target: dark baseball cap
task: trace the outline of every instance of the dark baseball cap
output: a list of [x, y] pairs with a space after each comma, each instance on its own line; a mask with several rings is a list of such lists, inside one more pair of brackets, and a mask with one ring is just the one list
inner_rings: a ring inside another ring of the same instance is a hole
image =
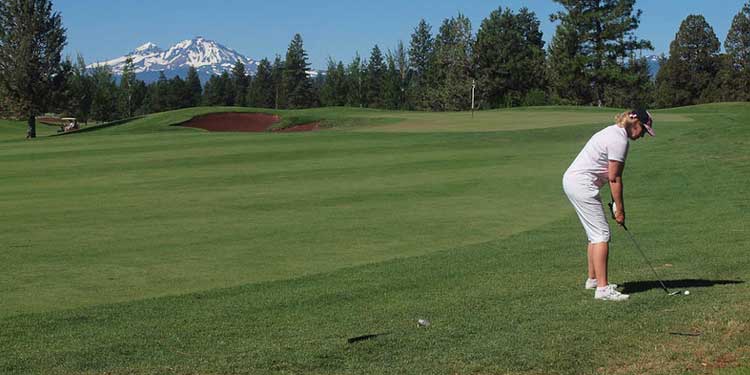
[[644, 109], [637, 109], [631, 112], [631, 117], [634, 117], [638, 119], [644, 127], [647, 133], [651, 136], [655, 136], [655, 133], [653, 129], [653, 119], [650, 113]]

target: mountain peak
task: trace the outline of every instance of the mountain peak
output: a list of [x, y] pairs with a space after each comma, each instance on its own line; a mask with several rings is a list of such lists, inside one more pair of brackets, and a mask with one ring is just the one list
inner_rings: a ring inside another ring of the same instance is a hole
[[[205, 83], [212, 75], [220, 75], [225, 72], [230, 72], [238, 60], [244, 64], [248, 74], [256, 74], [258, 62], [241, 54], [236, 51], [217, 42], [198, 35], [192, 39], [187, 39], [179, 42], [164, 50], [151, 42], [147, 42], [128, 54], [108, 61], [92, 64], [87, 68], [94, 68], [101, 65], [109, 65], [115, 75], [121, 75], [128, 59], [132, 60], [136, 76], [147, 83], [155, 82], [162, 71], [168, 79], [178, 75], [185, 78], [190, 67], [197, 69], [200, 80]], [[308, 74], [314, 77], [319, 73], [311, 70]]]
[[185, 76], [190, 67], [196, 68], [203, 81], [207, 80], [211, 75], [219, 75], [226, 71], [230, 71], [237, 61], [241, 61], [247, 68], [249, 73], [254, 73], [257, 67], [255, 61], [215, 41], [200, 36], [194, 38], [181, 41], [164, 50], [160, 49], [156, 44], [149, 42], [142, 45], [127, 55], [101, 63], [93, 64], [89, 68], [99, 65], [109, 65], [116, 76], [121, 74], [128, 56], [133, 60], [137, 76], [145, 81], [150, 82], [162, 72], [170, 78], [176, 75]]
[[148, 42], [138, 47], [134, 50], [135, 53], [154, 52], [161, 52], [161, 49], [155, 44], [151, 42]]

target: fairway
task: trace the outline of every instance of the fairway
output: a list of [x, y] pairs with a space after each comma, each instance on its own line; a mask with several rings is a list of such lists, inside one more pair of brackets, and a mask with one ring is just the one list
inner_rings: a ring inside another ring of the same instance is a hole
[[[581, 287], [586, 276], [585, 235], [561, 187], [562, 174], [591, 134], [612, 123], [616, 109], [549, 107], [475, 112], [427, 113], [331, 108], [290, 111], [261, 111], [282, 116], [280, 127], [319, 121], [325, 130], [305, 133], [215, 133], [173, 126], [200, 114], [225, 111], [262, 112], [251, 108], [197, 108], [154, 114], [100, 130], [24, 141], [24, 122], [0, 121], [0, 227], [0, 373], [94, 374], [201, 373], [356, 374], [635, 373], [733, 372], [750, 369], [750, 258], [747, 254], [750, 167], [750, 105], [729, 103], [680, 108], [654, 112], [657, 137], [632, 143], [624, 178], [629, 226], [670, 287], [691, 290], [691, 296], [667, 297], [623, 232], [613, 227], [610, 279], [632, 293], [630, 302], [600, 303]], [[374, 339], [349, 346], [347, 337], [383, 333]], [[416, 328], [418, 318], [430, 319], [432, 327]], [[40, 127], [39, 135], [53, 135], [56, 129]]]

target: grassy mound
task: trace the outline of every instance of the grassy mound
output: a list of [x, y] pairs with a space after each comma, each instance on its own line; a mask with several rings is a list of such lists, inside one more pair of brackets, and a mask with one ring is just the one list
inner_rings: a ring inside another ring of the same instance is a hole
[[[87, 133], [93, 131], [108, 130], [108, 134], [139, 134], [169, 131], [203, 131], [198, 129], [188, 129], [177, 126], [196, 117], [218, 113], [259, 113], [277, 115], [282, 119], [268, 130], [277, 130], [289, 128], [299, 125], [315, 123], [324, 129], [371, 132], [422, 133], [449, 132], [488, 132], [525, 130], [572, 126], [584, 124], [595, 125], [612, 122], [614, 117], [621, 110], [608, 108], [544, 107], [518, 108], [477, 112], [473, 115], [468, 112], [426, 113], [419, 112], [390, 111], [344, 107], [328, 108], [317, 108], [302, 110], [277, 110], [235, 107], [197, 107], [177, 110], [90, 126], [71, 134]], [[688, 122], [693, 120], [678, 110], [658, 112], [658, 120], [669, 122]], [[9, 124], [0, 124], [0, 138], [4, 132], [10, 135], [11, 125], [22, 126], [22, 123]], [[55, 134], [50, 126], [40, 126], [42, 136]]]

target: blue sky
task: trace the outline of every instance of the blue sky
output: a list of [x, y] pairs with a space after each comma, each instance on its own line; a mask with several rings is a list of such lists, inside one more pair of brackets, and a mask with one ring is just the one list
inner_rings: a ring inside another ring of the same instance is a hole
[[[544, 38], [548, 43], [554, 34], [555, 25], [549, 21], [549, 15], [560, 8], [551, 0], [515, 0], [497, 1], [475, 0], [442, 0], [422, 1], [388, 0], [369, 1], [351, 0], [310, 1], [269, 0], [257, 1], [223, 0], [53, 0], [56, 10], [61, 12], [68, 34], [67, 54], [72, 56], [80, 52], [88, 62], [102, 61], [123, 55], [149, 40], [164, 48], [182, 40], [200, 35], [217, 41], [249, 57], [258, 59], [284, 53], [294, 33], [301, 33], [312, 68], [324, 68], [328, 57], [349, 62], [356, 52], [366, 57], [376, 43], [383, 49], [392, 49], [400, 39], [408, 45], [411, 32], [422, 17], [437, 30], [442, 20], [461, 12], [470, 18], [475, 33], [483, 19], [500, 6], [516, 10], [525, 6], [536, 13], [541, 22]], [[743, 0], [641, 0], [635, 5], [644, 11], [638, 36], [652, 41], [656, 53], [666, 53], [681, 21], [689, 14], [704, 14], [723, 44], [733, 16], [742, 8]]]

